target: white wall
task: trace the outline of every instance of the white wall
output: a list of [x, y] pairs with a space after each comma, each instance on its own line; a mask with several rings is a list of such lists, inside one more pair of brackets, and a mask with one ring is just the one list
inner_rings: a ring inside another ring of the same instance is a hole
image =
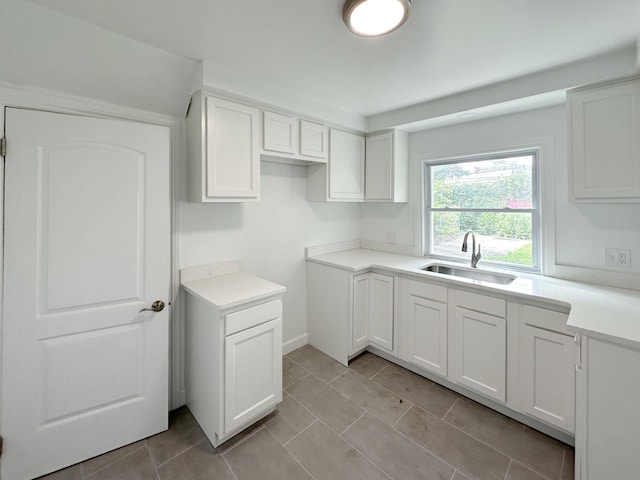
[[261, 163], [261, 200], [257, 203], [223, 204], [193, 204], [182, 201], [179, 206], [180, 268], [241, 258], [243, 270], [288, 287], [284, 298], [283, 327], [283, 339], [284, 343], [307, 334], [305, 247], [314, 245], [338, 242], [360, 238], [360, 205], [349, 203], [309, 203], [306, 199], [306, 167], [266, 162]]
[[[362, 207], [362, 235], [364, 239], [383, 242], [387, 231], [398, 231], [398, 242], [414, 245], [418, 253], [420, 244], [420, 227], [421, 161], [463, 154], [485, 152], [539, 143], [545, 146], [542, 156], [543, 208], [543, 223], [546, 228], [543, 240], [543, 253], [548, 256], [547, 274], [584, 281], [616, 285], [629, 288], [640, 288], [640, 206], [619, 204], [607, 205], [575, 204], [568, 202], [567, 129], [565, 106], [558, 106], [413, 133], [410, 137], [410, 203], [405, 206], [381, 206], [369, 204]], [[631, 269], [612, 269], [604, 267], [604, 247], [631, 249]]]
[[44, 89], [159, 113], [181, 117], [185, 115], [189, 99], [190, 88], [197, 69], [197, 62], [170, 53], [28, 2], [16, 0], [0, 0], [0, 81], [17, 86]]

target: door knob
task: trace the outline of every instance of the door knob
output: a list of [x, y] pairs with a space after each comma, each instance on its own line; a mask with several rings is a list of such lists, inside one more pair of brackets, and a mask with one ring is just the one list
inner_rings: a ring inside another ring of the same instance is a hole
[[146, 311], [159, 312], [163, 310], [165, 306], [164, 302], [160, 300], [157, 300], [152, 304], [150, 308], [145, 308], [142, 309], [137, 313], [141, 313]]

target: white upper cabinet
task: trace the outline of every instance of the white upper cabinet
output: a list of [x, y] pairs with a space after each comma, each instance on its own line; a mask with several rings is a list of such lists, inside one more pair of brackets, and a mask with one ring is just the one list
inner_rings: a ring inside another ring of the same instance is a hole
[[569, 116], [569, 135], [570, 183], [571, 199], [576, 202], [607, 203], [633, 203], [640, 202], [640, 78], [590, 87], [571, 91], [568, 96]]
[[361, 135], [336, 129], [329, 129], [329, 165], [309, 165], [307, 173], [308, 201], [364, 201], [365, 151], [365, 138]]
[[295, 116], [265, 111], [263, 117], [263, 154], [270, 160], [275, 161], [305, 164], [326, 163], [328, 156], [328, 128], [321, 124], [299, 119]]
[[324, 125], [304, 120], [300, 120], [300, 154], [303, 156], [313, 157], [327, 161], [328, 155], [328, 128]]
[[391, 130], [370, 135], [366, 137], [365, 187], [365, 201], [404, 202], [408, 202], [408, 134], [398, 130]]
[[408, 133], [397, 130], [390, 130], [377, 133], [364, 137], [358, 134], [330, 128], [329, 156], [328, 167], [310, 166], [308, 170], [308, 200], [313, 201], [343, 201], [408, 202]]
[[297, 119], [291, 116], [265, 111], [263, 119], [263, 144], [264, 150], [283, 153], [295, 154], [298, 149], [297, 124]]
[[260, 187], [259, 132], [259, 112], [256, 108], [199, 93], [194, 97], [187, 117], [188, 173], [188, 199], [192, 202], [249, 202], [258, 200]]
[[329, 199], [364, 199], [365, 142], [364, 137], [360, 135], [331, 128], [330, 135], [329, 193]]

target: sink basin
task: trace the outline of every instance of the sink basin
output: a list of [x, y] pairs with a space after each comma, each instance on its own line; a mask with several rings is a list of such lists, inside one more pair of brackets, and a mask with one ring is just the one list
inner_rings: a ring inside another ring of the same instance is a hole
[[512, 275], [486, 271], [456, 267], [440, 264], [433, 264], [422, 268], [422, 270], [457, 277], [461, 277], [470, 279], [480, 281], [504, 285], [507, 285], [514, 281], [516, 277]]

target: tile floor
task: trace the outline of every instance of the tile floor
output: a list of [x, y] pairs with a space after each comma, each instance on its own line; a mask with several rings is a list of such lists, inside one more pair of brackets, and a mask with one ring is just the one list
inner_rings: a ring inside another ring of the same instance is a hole
[[550, 438], [369, 353], [359, 356], [346, 368], [307, 344], [284, 358], [284, 399], [277, 411], [216, 449], [212, 447], [187, 409], [183, 407], [170, 414], [170, 430], [42, 478], [48, 480], [198, 480], [202, 479], [265, 480], [311, 479], [322, 480], [360, 479], [497, 480], [567, 480], [573, 478], [573, 448]]

